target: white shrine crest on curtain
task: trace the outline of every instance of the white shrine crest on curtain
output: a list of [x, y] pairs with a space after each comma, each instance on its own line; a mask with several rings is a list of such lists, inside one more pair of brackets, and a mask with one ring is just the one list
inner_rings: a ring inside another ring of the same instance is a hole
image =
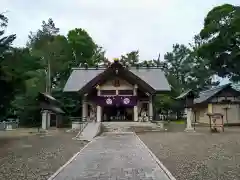
[[106, 104], [107, 104], [111, 105], [112, 103], [112, 99], [108, 98], [107, 100], [106, 98]]
[[130, 99], [128, 98], [124, 98], [123, 103], [125, 104], [129, 104], [130, 103]]

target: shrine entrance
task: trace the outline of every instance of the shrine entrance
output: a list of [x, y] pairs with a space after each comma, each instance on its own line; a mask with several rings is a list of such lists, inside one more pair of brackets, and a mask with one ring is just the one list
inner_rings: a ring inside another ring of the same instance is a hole
[[103, 118], [102, 116], [103, 121], [133, 121], [133, 107], [120, 106], [114, 105], [116, 106], [107, 106], [103, 107], [103, 114], [102, 112]]

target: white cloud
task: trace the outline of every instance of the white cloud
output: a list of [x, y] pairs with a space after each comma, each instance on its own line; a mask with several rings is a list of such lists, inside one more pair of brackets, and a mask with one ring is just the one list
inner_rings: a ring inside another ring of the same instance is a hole
[[[159, 52], [163, 55], [167, 51], [171, 50], [173, 43], [182, 43], [186, 44], [190, 42], [195, 34], [198, 33], [202, 26], [203, 20], [207, 12], [214, 6], [224, 3], [222, 0], [195, 1], [187, 0], [98, 0], [68, 0], [63, 1], [53, 0], [43, 0], [39, 1], [27, 0], [23, 1], [15, 0], [2, 0], [0, 12], [8, 10], [7, 14], [9, 21], [8, 33], [17, 33], [16, 45], [25, 45], [29, 32], [37, 30], [40, 26], [42, 20], [47, 20], [50, 16], [54, 20], [57, 26], [61, 29], [61, 33], [65, 34], [71, 29], [78, 27], [86, 29], [96, 42], [106, 49], [108, 58], [117, 57], [124, 53], [134, 50], [139, 49], [141, 59], [148, 59], [156, 58]], [[236, 3], [238, 0], [229, 0], [228, 3]]]

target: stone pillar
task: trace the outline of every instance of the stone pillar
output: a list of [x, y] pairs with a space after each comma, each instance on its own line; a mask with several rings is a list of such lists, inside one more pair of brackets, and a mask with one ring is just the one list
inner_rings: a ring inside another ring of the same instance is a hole
[[47, 129], [48, 121], [48, 111], [47, 110], [44, 110], [41, 112], [42, 116], [42, 129], [46, 130]]
[[88, 111], [86, 110], [88, 110], [88, 106], [86, 101], [84, 99], [82, 102], [82, 120], [85, 121], [87, 120]]
[[152, 96], [149, 96], [149, 100], [148, 109], [149, 120], [152, 121], [153, 119], [153, 105]]
[[187, 126], [185, 130], [185, 131], [190, 132], [188, 131], [193, 132], [194, 130], [192, 126], [193, 113], [192, 108], [187, 108]]
[[50, 111], [47, 111], [47, 129], [50, 128], [51, 116], [51, 115]]
[[96, 114], [97, 118], [97, 122], [101, 122], [102, 114], [102, 107], [101, 106], [97, 106], [97, 116]]
[[134, 121], [138, 121], [138, 106], [136, 106], [138, 105], [134, 106]]

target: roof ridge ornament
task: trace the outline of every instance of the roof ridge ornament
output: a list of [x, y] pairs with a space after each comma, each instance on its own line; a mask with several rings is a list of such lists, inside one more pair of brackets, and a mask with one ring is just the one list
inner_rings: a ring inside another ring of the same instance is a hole
[[119, 58], [114, 58], [114, 60], [113, 58], [114, 62], [119, 62]]
[[98, 91], [100, 88], [100, 87], [97, 83], [96, 88]]

